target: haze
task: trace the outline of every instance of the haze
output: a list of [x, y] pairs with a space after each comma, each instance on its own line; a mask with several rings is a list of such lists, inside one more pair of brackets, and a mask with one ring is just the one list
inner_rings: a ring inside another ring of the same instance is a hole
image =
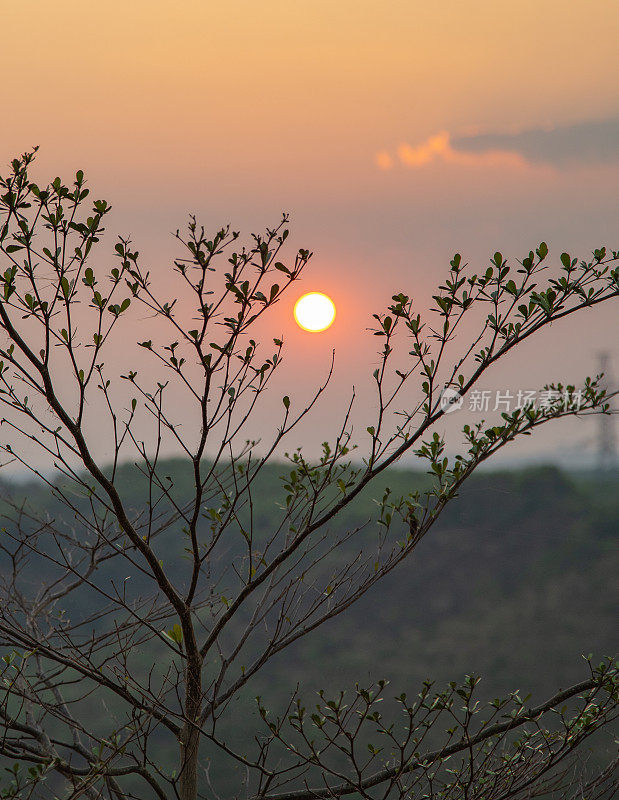
[[[1, 154], [3, 164], [33, 145], [41, 145], [36, 172], [42, 180], [84, 169], [94, 193], [115, 205], [109, 233], [130, 234], [152, 271], [164, 281], [176, 248], [169, 232], [183, 226], [190, 211], [213, 230], [228, 222], [246, 234], [277, 222], [283, 209], [292, 215], [292, 244], [315, 251], [310, 270], [275, 322], [287, 342], [286, 385], [301, 399], [327, 372], [331, 350], [336, 349], [336, 378], [312, 422], [298, 431], [298, 443], [312, 447], [333, 433], [334, 410], [343, 411], [354, 383], [359, 395], [355, 423], [364, 431], [373, 402], [369, 378], [376, 362], [375, 343], [366, 329], [398, 290], [416, 297], [422, 310], [455, 251], [482, 268], [497, 248], [515, 260], [546, 239], [555, 258], [565, 249], [584, 258], [601, 245], [619, 249], [616, 188], [619, 177], [619, 7], [613, 0], [580, 2], [375, 2], [159, 2], [136, 0], [130, 3], [37, 2], [3, 3], [0, 8], [3, 52]], [[578, 381], [597, 370], [597, 351], [609, 350], [619, 376], [616, 308], [610, 306], [562, 326], [495, 371], [483, 388], [530, 388], [558, 378]], [[333, 327], [321, 335], [308, 335], [293, 325], [292, 306], [301, 293], [318, 290], [332, 296], [339, 314]], [[527, 451], [565, 462], [594, 431], [592, 420], [552, 429], [527, 444]], [[264, 406], [257, 417], [258, 428], [274, 423], [270, 408]], [[146, 338], [148, 318], [135, 318], [135, 339]]]

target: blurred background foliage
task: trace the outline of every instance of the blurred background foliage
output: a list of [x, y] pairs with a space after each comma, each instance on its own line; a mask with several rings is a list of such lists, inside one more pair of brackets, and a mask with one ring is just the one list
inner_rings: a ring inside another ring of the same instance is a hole
[[[472, 478], [410, 558], [345, 613], [329, 622], [279, 655], [249, 683], [227, 720], [229, 742], [240, 743], [259, 729], [255, 700], [257, 694], [274, 713], [282, 712], [296, 686], [310, 706], [319, 687], [331, 692], [382, 679], [389, 679], [392, 694], [417, 691], [422, 681], [430, 677], [439, 685], [471, 673], [482, 675], [479, 697], [489, 699], [517, 689], [537, 701], [584, 678], [586, 669], [581, 655], [592, 653], [595, 660], [615, 653], [618, 598], [619, 550], [615, 536], [619, 527], [619, 478], [615, 472], [568, 472], [551, 466], [514, 471], [483, 471]], [[359, 549], [375, 535], [376, 501], [388, 485], [396, 495], [426, 486], [429, 479], [419, 471], [391, 469], [336, 519], [331, 528], [334, 537], [352, 527], [365, 526], [357, 538], [341, 546]], [[281, 478], [289, 468], [283, 463], [266, 466], [254, 493], [254, 526], [259, 539], [275, 526], [284, 495]], [[64, 507], [43, 484], [14, 484], [2, 483], [4, 526], [10, 526], [13, 515], [6, 502], [9, 497], [63, 525], [76, 525]], [[139, 512], [146, 500], [146, 481], [134, 466], [123, 466], [117, 480], [128, 506]], [[186, 464], [172, 459], [160, 465], [160, 474], [171, 477], [176, 497], [190, 496], [192, 478]], [[182, 583], [187, 565], [183, 557], [184, 536], [177, 535], [179, 557], [167, 533], [166, 556], [173, 576]], [[237, 768], [212, 752], [214, 783], [225, 792]], [[163, 656], [157, 643], [133, 654], [135, 669], [146, 671]], [[96, 611], [82, 595], [76, 608], [67, 603], [66, 616], [84, 618]], [[120, 584], [126, 578], [127, 564], [116, 558], [108, 578]], [[606, 746], [592, 742], [592, 758], [601, 765], [607, 758]], [[232, 559], [241, 545], [231, 538], [229, 552]], [[135, 574], [133, 592], [140, 593], [140, 576]], [[167, 757], [162, 741], [161, 758]]]

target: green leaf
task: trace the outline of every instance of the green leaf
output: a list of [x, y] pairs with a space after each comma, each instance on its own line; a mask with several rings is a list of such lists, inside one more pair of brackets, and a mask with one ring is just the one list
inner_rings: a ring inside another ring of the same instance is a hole
[[167, 634], [171, 640], [178, 644], [182, 644], [183, 639], [183, 635], [181, 627], [177, 622], [171, 629], [167, 631]]

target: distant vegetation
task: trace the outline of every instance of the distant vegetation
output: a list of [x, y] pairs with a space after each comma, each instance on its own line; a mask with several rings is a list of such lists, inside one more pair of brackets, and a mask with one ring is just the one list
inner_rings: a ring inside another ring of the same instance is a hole
[[[565, 687], [578, 681], [583, 675], [583, 654], [593, 653], [596, 658], [615, 652], [618, 603], [619, 550], [616, 536], [619, 529], [619, 480], [612, 474], [586, 473], [571, 475], [550, 466], [514, 472], [485, 472], [473, 477], [437, 525], [409, 559], [349, 611], [274, 659], [271, 670], [260, 672], [246, 689], [244, 707], [238, 708], [229, 734], [236, 740], [244, 737], [241, 713], [256, 714], [254, 697], [261, 694], [275, 711], [282, 710], [296, 682], [310, 705], [314, 690], [352, 687], [357, 680], [389, 679], [391, 694], [416, 691], [423, 680], [431, 677], [439, 684], [472, 673], [482, 674], [481, 696], [490, 698], [517, 688], [540, 701], [556, 687]], [[283, 500], [280, 477], [288, 466], [272, 464], [261, 477], [256, 497], [255, 524], [265, 535], [276, 519], [277, 504]], [[27, 496], [29, 506], [71, 526], [64, 505], [51, 501], [48, 488], [33, 483], [27, 486], [3, 486], [3, 495]], [[333, 534], [361, 525], [371, 518], [378, 487], [360, 497], [338, 520]], [[426, 483], [428, 478], [421, 472], [390, 469], [381, 483], [402, 494]], [[133, 467], [124, 467], [118, 483], [123, 488], [127, 506], [137, 510], [143, 497], [143, 479]], [[190, 474], [178, 461], [161, 464], [161, 473], [171, 476], [179, 496], [190, 491]], [[126, 564], [116, 562], [123, 574], [109, 574], [120, 585], [126, 576]], [[225, 791], [229, 775], [218, 770]], [[594, 755], [601, 765], [608, 754], [600, 752]], [[80, 616], [97, 610], [80, 607]], [[147, 650], [142, 654], [145, 661], [154, 657]]]

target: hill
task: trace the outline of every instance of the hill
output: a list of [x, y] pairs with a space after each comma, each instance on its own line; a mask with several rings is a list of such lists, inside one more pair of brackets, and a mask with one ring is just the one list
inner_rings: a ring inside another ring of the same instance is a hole
[[[315, 689], [336, 690], [383, 678], [389, 679], [394, 693], [413, 692], [428, 676], [442, 683], [472, 673], [483, 675], [482, 695], [492, 697], [516, 689], [533, 692], [534, 700], [584, 678], [582, 654], [611, 655], [617, 650], [619, 486], [617, 476], [571, 475], [550, 467], [513, 472], [484, 472], [473, 478], [408, 560], [350, 609], [272, 660], [247, 686], [242, 704], [234, 711], [230, 740], [243, 740], [247, 715], [256, 713], [253, 698], [260, 694], [274, 711], [282, 708], [297, 684], [309, 701]], [[422, 473], [392, 469], [372, 491], [367, 491], [333, 524], [329, 536], [363, 525], [373, 516], [374, 500], [387, 484], [396, 494], [422, 485], [428, 480]], [[287, 468], [276, 463], [266, 470], [255, 493], [254, 521], [265, 538], [274, 525], [282, 498], [280, 477]], [[30, 507], [70, 526], [78, 524], [43, 485], [10, 488], [15, 500], [21, 492]], [[144, 505], [144, 480], [134, 467], [125, 466], [118, 479], [127, 505], [139, 513]], [[179, 461], [169, 461], [161, 472], [171, 477], [178, 499], [189, 495], [191, 475]], [[186, 564], [179, 544], [178, 558], [169, 550], [165, 553], [177, 582], [185, 581]], [[95, 610], [81, 599], [66, 612], [84, 619]], [[127, 566], [122, 563], [122, 575], [110, 570], [109, 579], [120, 584], [126, 576]], [[159, 657], [153, 651], [139, 654], [145, 666]], [[221, 769], [224, 790], [230, 775], [226, 766]], [[134, 574], [134, 591], [141, 591], [140, 575]], [[361, 536], [371, 536], [371, 524]], [[77, 506], [87, 500], [75, 498]], [[231, 544], [230, 559], [236, 554]]]

